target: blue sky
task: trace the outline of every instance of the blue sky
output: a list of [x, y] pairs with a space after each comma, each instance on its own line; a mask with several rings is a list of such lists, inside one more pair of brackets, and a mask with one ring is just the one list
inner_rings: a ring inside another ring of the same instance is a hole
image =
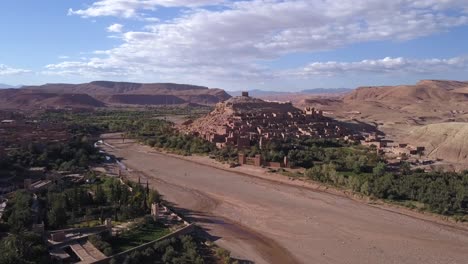
[[0, 83], [15, 84], [37, 84], [57, 82], [85, 82], [95, 80], [190, 83], [233, 90], [240, 89], [297, 90], [313, 88], [354, 87], [364, 85], [389, 85], [414, 83], [421, 79], [445, 79], [468, 80], [468, 0], [381, 1], [377, 0], [254, 0], [238, 1], [216, 0], [98, 0], [76, 1], [50, 0], [1, 0], [0, 5], [0, 31], [4, 36], [0, 42]]

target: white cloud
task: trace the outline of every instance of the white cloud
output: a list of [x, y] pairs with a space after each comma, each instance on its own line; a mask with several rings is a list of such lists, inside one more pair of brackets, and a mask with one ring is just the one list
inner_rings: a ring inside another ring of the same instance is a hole
[[27, 73], [32, 72], [29, 70], [21, 69], [9, 67], [9, 66], [2, 64], [0, 64], [0, 76], [15, 75]]
[[458, 57], [446, 59], [413, 59], [398, 57], [400, 58], [396, 58], [387, 57], [379, 60], [364, 60], [356, 62], [338, 62], [334, 61], [324, 62], [317, 62], [311, 63], [304, 67], [299, 69], [283, 72], [282, 76], [297, 76], [301, 77], [324, 76], [333, 76], [351, 73], [366, 74], [366, 73], [379, 74], [392, 74], [397, 73], [410, 74], [414, 73], [421, 74], [431, 74], [457, 70], [468, 70], [468, 57]]
[[[468, 17], [461, 7], [466, 6], [467, 0], [397, 0], [393, 1], [381, 0], [325, 0], [317, 1], [295, 0], [253, 0], [228, 3], [222, 9], [207, 9], [197, 8], [187, 12], [183, 12], [173, 20], [145, 25], [144, 30], [125, 32], [122, 36], [122, 44], [115, 48], [98, 52], [99, 56], [83, 62], [66, 62], [48, 66], [48, 70], [62, 73], [85, 74], [97, 74], [93, 70], [97, 66], [99, 73], [125, 73], [129, 75], [160, 76], [183, 76], [187, 78], [226, 79], [240, 78], [247, 79], [258, 79], [267, 78], [275, 75], [267, 68], [259, 66], [263, 60], [274, 60], [295, 52], [315, 52], [334, 49], [357, 43], [377, 41], [402, 41], [429, 35], [462, 25], [468, 25]], [[108, 16], [138, 17], [141, 10], [150, 10], [159, 6], [181, 6], [185, 4], [200, 6], [221, 2], [214, 0], [148, 0], [144, 1], [130, 0], [102, 0], [96, 2], [87, 9], [70, 12], [82, 16]]]
[[158, 6], [169, 7], [195, 7], [212, 5], [224, 2], [223, 0], [102, 0], [94, 2], [89, 8], [81, 9], [77, 10], [69, 9], [68, 15], [78, 15], [84, 17], [112, 16], [116, 16], [128, 18], [137, 17], [139, 16], [138, 10], [155, 10]]
[[100, 63], [98, 59], [91, 59], [89, 60], [86, 58], [87, 61], [68, 61], [62, 62], [58, 64], [52, 64], [45, 66], [46, 70], [40, 73], [47, 75], [52, 75], [65, 76], [70, 75], [77, 76], [84, 76], [90, 78], [126, 76], [130, 75], [127, 73], [133, 70], [129, 67], [126, 68], [122, 67], [114, 67]]
[[120, 24], [116, 23], [114, 24], [113, 24], [108, 27], [107, 26], [107, 31], [110, 32], [118, 33], [122, 32], [124, 26]]

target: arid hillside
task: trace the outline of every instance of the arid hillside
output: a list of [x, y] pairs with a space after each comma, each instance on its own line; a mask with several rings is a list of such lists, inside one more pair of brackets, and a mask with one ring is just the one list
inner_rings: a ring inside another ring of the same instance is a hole
[[410, 103], [432, 103], [461, 102], [468, 100], [468, 82], [448, 81], [425, 80], [419, 82], [415, 85], [410, 85], [379, 87], [361, 87], [355, 90], [344, 97], [344, 101], [349, 103], [365, 101], [373, 101], [395, 105], [404, 105]]
[[427, 80], [419, 82], [415, 85], [390, 86], [376, 87], [361, 87], [341, 97], [329, 98], [319, 98], [315, 97], [307, 98], [298, 103], [301, 106], [316, 106], [321, 108], [335, 116], [346, 119], [357, 119], [378, 124], [422, 125], [426, 124], [457, 121], [462, 122], [468, 121], [468, 82]]
[[0, 108], [26, 108], [49, 107], [59, 108], [68, 107], [97, 107], [123, 105], [131, 106], [160, 105], [173, 105], [194, 104], [207, 105], [214, 104], [231, 98], [223, 89], [210, 89], [206, 87], [182, 84], [162, 83], [147, 84], [122, 82], [96, 81], [95, 82], [80, 84], [47, 84], [39, 86], [25, 86], [19, 89], [12, 89], [0, 90]]
[[[367, 87], [360, 87], [342, 97], [328, 98], [313, 97], [302, 100], [298, 105], [316, 107], [324, 110], [324, 114], [343, 120], [352, 120], [367, 123], [373, 125], [385, 134], [387, 139], [395, 140], [397, 142], [411, 142], [418, 145], [424, 145], [430, 150], [425, 153], [431, 158], [440, 158], [453, 163], [465, 162], [468, 154], [468, 148], [463, 146], [463, 138], [459, 136], [464, 134], [467, 128], [461, 124], [468, 122], [468, 82], [431, 80], [423, 80], [414, 85]], [[411, 137], [407, 137], [412, 130]]]
[[418, 145], [425, 146], [427, 156], [432, 159], [438, 159], [449, 160], [455, 163], [466, 164], [468, 163], [468, 143], [466, 139], [468, 138], [468, 123], [439, 123], [414, 128], [409, 134], [405, 141], [412, 142]]

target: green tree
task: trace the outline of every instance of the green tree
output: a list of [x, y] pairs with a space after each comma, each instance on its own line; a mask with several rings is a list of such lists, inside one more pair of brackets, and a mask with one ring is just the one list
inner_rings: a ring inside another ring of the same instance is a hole
[[400, 167], [400, 170], [403, 175], [410, 175], [411, 173], [411, 165], [407, 162], [403, 162]]
[[6, 212], [8, 216], [8, 223], [12, 232], [19, 232], [31, 226], [32, 222], [31, 203], [32, 199], [31, 194], [25, 191], [17, 191], [13, 198], [10, 202], [12, 203], [11, 209]]
[[153, 203], [159, 203], [161, 199], [160, 194], [155, 190], [150, 190], [148, 197], [148, 205], [151, 205]]
[[55, 193], [51, 193], [49, 194], [48, 203], [50, 204], [50, 208], [47, 214], [48, 225], [53, 228], [59, 228], [64, 227], [67, 223], [67, 218], [65, 202], [65, 195], [64, 195], [60, 193], [59, 194]]
[[382, 162], [379, 162], [373, 169], [373, 175], [378, 177], [383, 176], [386, 170], [386, 164]]
[[41, 237], [33, 233], [27, 232], [22, 232], [15, 234], [10, 234], [5, 238], [0, 241], [0, 264], [8, 264], [19, 263], [17, 264], [49, 263], [49, 255], [47, 251], [47, 248], [43, 241]]
[[95, 203], [99, 205], [104, 205], [107, 201], [106, 194], [103, 189], [101, 184], [97, 184], [96, 186], [95, 197]]

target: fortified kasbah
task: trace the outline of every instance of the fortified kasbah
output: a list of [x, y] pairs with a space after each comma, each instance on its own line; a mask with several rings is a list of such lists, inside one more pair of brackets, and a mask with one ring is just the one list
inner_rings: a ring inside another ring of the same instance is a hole
[[258, 143], [260, 148], [269, 141], [280, 139], [309, 137], [316, 138], [340, 138], [348, 140], [356, 139], [360, 136], [351, 133], [351, 131], [335, 120], [324, 116], [322, 111], [312, 108], [305, 108], [303, 111], [295, 107], [289, 102], [272, 102], [250, 97], [248, 93], [244, 92], [242, 96], [234, 97], [222, 103], [217, 104], [214, 110], [206, 116], [194, 121], [190, 121], [185, 123], [182, 129], [184, 131], [201, 137], [211, 142], [216, 143], [217, 148], [222, 148], [228, 145], [232, 145], [240, 149], [247, 148]]

